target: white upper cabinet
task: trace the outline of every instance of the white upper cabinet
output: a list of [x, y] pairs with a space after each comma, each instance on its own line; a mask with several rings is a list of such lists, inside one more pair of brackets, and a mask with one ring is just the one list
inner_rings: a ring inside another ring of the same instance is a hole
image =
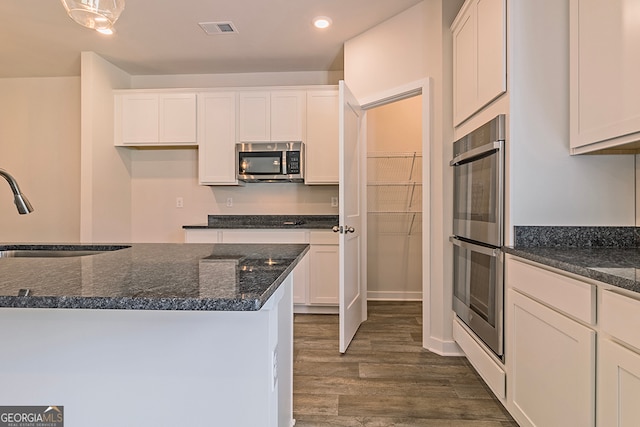
[[303, 141], [305, 136], [306, 92], [295, 90], [280, 90], [276, 91], [241, 91], [239, 95], [239, 142], [276, 141]]
[[638, 28], [638, 0], [571, 0], [570, 5], [570, 143], [572, 155], [607, 149], [623, 149], [636, 150], [640, 149], [640, 81], [637, 74], [640, 69], [640, 32]]
[[338, 91], [333, 89], [325, 90], [311, 90], [307, 92], [306, 155], [305, 184], [338, 184], [339, 180], [338, 159], [339, 142], [338, 125]]
[[506, 11], [505, 0], [467, 0], [464, 4], [451, 27], [453, 43], [454, 125], [457, 126], [506, 91]]
[[237, 92], [208, 92], [199, 94], [198, 99], [198, 136], [199, 180], [202, 185], [237, 185], [235, 166], [236, 116]]
[[114, 113], [115, 125], [114, 130], [115, 146], [196, 145], [196, 93], [169, 93], [131, 92], [129, 93], [116, 93], [114, 99]]

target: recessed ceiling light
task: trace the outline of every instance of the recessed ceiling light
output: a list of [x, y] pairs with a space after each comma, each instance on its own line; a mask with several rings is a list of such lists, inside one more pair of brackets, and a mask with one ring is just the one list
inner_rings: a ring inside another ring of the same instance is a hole
[[319, 16], [313, 19], [313, 23], [315, 27], [320, 29], [324, 29], [328, 27], [332, 24], [332, 22], [331, 18], [324, 16]]

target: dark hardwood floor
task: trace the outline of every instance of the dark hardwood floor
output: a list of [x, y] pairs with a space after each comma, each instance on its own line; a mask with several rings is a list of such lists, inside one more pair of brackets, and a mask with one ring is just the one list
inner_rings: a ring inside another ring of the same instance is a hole
[[441, 357], [422, 348], [422, 325], [421, 302], [369, 302], [368, 320], [362, 324], [346, 354], [340, 355], [338, 348], [338, 315], [296, 314], [294, 324], [294, 415], [297, 427], [324, 426], [357, 427], [406, 427], [413, 426], [446, 427], [511, 427], [517, 425], [464, 357]]

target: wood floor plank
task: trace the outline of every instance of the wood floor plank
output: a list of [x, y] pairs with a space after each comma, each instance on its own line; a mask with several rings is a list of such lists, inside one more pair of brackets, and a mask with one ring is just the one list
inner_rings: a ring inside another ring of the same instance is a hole
[[498, 407], [498, 403], [467, 399], [434, 397], [426, 396], [396, 396], [388, 395], [339, 395], [338, 414], [344, 416], [381, 416], [460, 420], [485, 420], [502, 421], [508, 419], [504, 412]]

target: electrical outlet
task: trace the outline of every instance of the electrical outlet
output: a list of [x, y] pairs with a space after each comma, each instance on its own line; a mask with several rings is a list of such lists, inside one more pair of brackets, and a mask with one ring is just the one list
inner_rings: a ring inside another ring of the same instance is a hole
[[184, 206], [183, 198], [181, 197], [177, 197], [176, 200], [176, 208], [183, 208]]
[[226, 200], [226, 206], [228, 207], [232, 207], [233, 205], [233, 201], [232, 197], [228, 197]]
[[331, 197], [331, 207], [338, 207], [338, 197]]

